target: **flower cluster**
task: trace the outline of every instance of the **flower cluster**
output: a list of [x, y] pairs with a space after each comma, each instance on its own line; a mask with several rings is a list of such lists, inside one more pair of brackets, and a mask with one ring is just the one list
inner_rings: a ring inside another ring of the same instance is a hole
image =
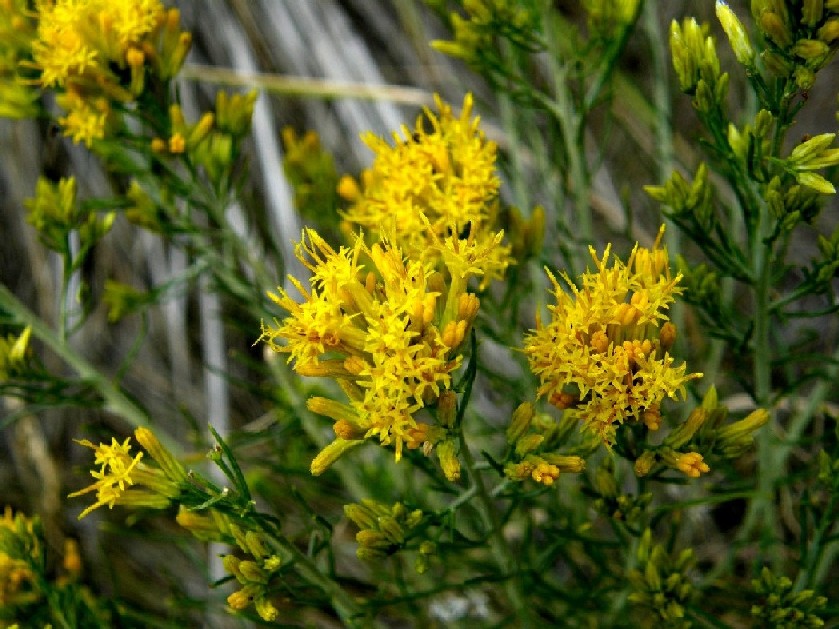
[[270, 584], [284, 566], [283, 558], [276, 553], [265, 535], [255, 530], [248, 529], [243, 519], [235, 521], [232, 517], [213, 508], [200, 512], [196, 509], [187, 509], [182, 504], [176, 518], [177, 522], [199, 540], [219, 542], [238, 547], [245, 558], [232, 554], [223, 555], [222, 561], [226, 571], [236, 579], [242, 587], [229, 595], [227, 601], [230, 608], [236, 611], [242, 611], [252, 605], [260, 617], [268, 623], [277, 619], [279, 612], [272, 602], [270, 592]]
[[524, 349], [532, 370], [540, 379], [539, 395], [546, 395], [551, 403], [578, 418], [608, 445], [613, 443], [617, 427], [627, 421], [642, 422], [653, 431], [661, 425], [660, 405], [665, 398], [677, 398], [685, 395], [685, 384], [702, 374], [686, 374], [686, 364], [676, 365], [669, 351], [675, 341], [676, 329], [668, 320], [667, 309], [682, 289], [677, 285], [682, 276], [671, 277], [667, 252], [660, 244], [663, 227], [652, 249], [635, 246], [626, 265], [618, 259], [609, 267], [610, 247], [599, 258], [594, 248], [589, 249], [597, 270], [581, 275], [581, 287], [577, 287], [565, 274], [561, 276], [572, 292], [568, 293], [548, 270], [556, 303], [550, 307], [551, 321], [544, 326], [540, 320], [525, 340]]
[[[754, 0], [751, 4], [752, 14], [765, 41], [766, 49], [760, 54], [765, 66], [774, 74], [781, 77], [793, 77], [798, 87], [805, 90], [810, 89], [815, 81], [815, 73], [825, 66], [839, 48], [839, 3], [828, 1]], [[735, 51], [745, 48], [748, 43], [742, 43], [745, 37], [734, 35], [739, 30], [735, 27], [739, 22], [732, 14], [727, 16], [718, 9], [718, 14]]]
[[390, 506], [383, 504], [371, 499], [364, 499], [359, 503], [345, 504], [344, 513], [360, 529], [356, 536], [358, 544], [357, 555], [360, 559], [371, 560], [380, 559], [393, 554], [403, 547], [415, 528], [421, 523], [423, 516], [421, 509], [410, 510], [403, 504], [398, 502]]
[[467, 94], [459, 117], [454, 116], [451, 106], [436, 98], [439, 115], [427, 110], [417, 120], [414, 131], [405, 126], [393, 136], [394, 145], [370, 133], [362, 138], [375, 154], [373, 165], [362, 173], [361, 184], [346, 176], [339, 183], [339, 193], [353, 204], [344, 214], [346, 230], [353, 231], [360, 228], [377, 240], [389, 240], [409, 258], [432, 263], [437, 271], [449, 266], [445, 249], [452, 248], [472, 259], [473, 273], [481, 277], [481, 289], [495, 279], [501, 279], [512, 260], [509, 246], [500, 243], [504, 233], [496, 230], [499, 182], [495, 172], [496, 145], [486, 139], [479, 127], [479, 117], [471, 118], [472, 96]]
[[233, 163], [238, 159], [242, 139], [249, 133], [253, 111], [258, 94], [254, 91], [243, 93], [228, 93], [220, 90], [216, 95], [214, 112], [206, 112], [194, 123], [187, 122], [181, 107], [176, 104], [170, 106], [167, 128], [168, 138], [156, 137], [152, 139], [150, 145], [153, 152], [160, 158], [188, 155], [190, 163], [201, 166], [212, 183], [217, 184], [223, 181]]
[[57, 101], [67, 114], [59, 120], [66, 135], [89, 146], [95, 141], [104, 138], [113, 117], [113, 104], [122, 106], [134, 102], [146, 88], [147, 74], [162, 82], [171, 79], [180, 68], [191, 45], [191, 34], [179, 30], [180, 16], [176, 9], [166, 10], [160, 0], [125, 0], [118, 2], [103, 0], [41, 0], [36, 3], [38, 24], [37, 37], [32, 43], [32, 64], [39, 72], [38, 83], [44, 88], [59, 89]]
[[27, 0], [0, 0], [0, 116], [17, 119], [35, 117], [38, 112], [37, 102], [39, 95], [34, 86], [29, 84], [21, 74], [21, 63], [30, 57], [32, 43], [36, 36], [36, 24], [29, 9]]
[[[463, 361], [457, 350], [467, 336], [479, 308], [478, 298], [464, 290], [465, 282], [451, 282], [448, 287], [440, 273], [435, 272], [430, 262], [406, 259], [398, 246], [387, 241], [369, 246], [358, 236], [351, 248], [332, 249], [314, 230], [307, 229], [296, 249], [296, 255], [312, 272], [309, 291], [296, 278], [289, 278], [305, 300], [298, 304], [282, 289], [269, 297], [290, 314], [273, 326], [263, 324], [262, 337], [274, 351], [287, 353], [299, 375], [335, 377], [350, 400], [347, 404], [318, 396], [308, 400], [308, 407], [316, 413], [332, 418], [337, 439], [313, 461], [312, 472], [319, 475], [346, 450], [376, 436], [383, 445], [393, 445], [397, 461], [405, 448], [417, 448], [423, 444], [427, 452], [443, 438], [454, 420], [454, 405], [440, 405], [441, 395], [452, 389], [452, 373]], [[424, 408], [437, 410], [435, 425], [417, 421], [416, 414]], [[450, 269], [466, 263], [451, 251]], [[365, 270], [365, 263], [372, 264], [370, 271]]]
[[162, 445], [150, 430], [140, 427], [135, 432], [135, 438], [156, 463], [157, 467], [148, 466], [142, 462], [144, 452], [139, 452], [135, 455], [131, 454], [130, 436], [120, 443], [113, 437], [110, 445], [101, 443], [97, 446], [88, 440], [76, 440], [79, 444], [94, 450], [95, 456], [94, 464], [100, 469], [90, 471], [95, 482], [81, 490], [71, 493], [68, 497], [75, 497], [96, 491], [96, 502], [85, 509], [78, 517], [81, 519], [99, 507], [106, 505], [111, 509], [116, 504], [128, 506], [161, 509], [165, 508], [180, 494], [180, 485], [186, 478], [186, 471]]
[[550, 487], [559, 477], [561, 473], [580, 473], [585, 467], [585, 460], [577, 455], [564, 455], [553, 451], [567, 438], [571, 422], [565, 421], [558, 423], [546, 415], [535, 415], [532, 404], [526, 402], [518, 406], [513, 413], [510, 424], [506, 431], [506, 439], [511, 448], [506, 459], [504, 473], [510, 480], [521, 481], [529, 479]]
[[35, 196], [24, 202], [28, 211], [27, 220], [37, 232], [43, 244], [54, 251], [63, 252], [68, 251], [71, 232], [78, 231], [82, 246], [87, 250], [110, 231], [116, 216], [115, 212], [109, 212], [101, 216], [80, 204], [77, 198], [77, 185], [75, 177], [61, 178], [56, 184], [44, 177], [40, 177], [36, 185]]
[[750, 614], [763, 626], [770, 626], [782, 629], [821, 627], [826, 625], [820, 614], [827, 605], [828, 599], [823, 596], [818, 596], [812, 589], [794, 590], [792, 581], [788, 577], [774, 575], [769, 568], [764, 567], [759, 578], [752, 581], [755, 593], [760, 599], [760, 603], [752, 606]]
[[660, 626], [675, 629], [689, 629], [692, 625], [685, 617], [685, 609], [695, 595], [695, 590], [689, 576], [689, 572], [696, 562], [693, 549], [689, 548], [682, 551], [675, 559], [670, 556], [664, 545], [652, 543], [652, 530], [646, 529], [642, 535], [637, 551], [638, 567], [628, 571], [627, 576], [631, 589], [628, 599], [644, 613], [646, 621], [644, 626]]
[[7, 506], [0, 522], [0, 619], [4, 618], [3, 610], [27, 604], [38, 599], [37, 584], [37, 576], [32, 569], [31, 562], [43, 561], [41, 544], [35, 529], [38, 520], [27, 518], [19, 513], [13, 517], [11, 508]]
[[495, 39], [501, 36], [517, 48], [534, 52], [542, 47], [538, 34], [540, 23], [540, 9], [537, 3], [531, 1], [523, 2], [519, 0], [474, 0], [463, 3], [464, 17], [453, 11], [449, 16], [454, 37], [454, 41], [433, 41], [432, 46], [440, 52], [463, 60], [473, 66], [498, 66]]

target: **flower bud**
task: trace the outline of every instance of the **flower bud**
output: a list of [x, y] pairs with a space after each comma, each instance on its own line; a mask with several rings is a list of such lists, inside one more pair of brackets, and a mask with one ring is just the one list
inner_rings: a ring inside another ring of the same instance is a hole
[[187, 478], [187, 474], [185, 469], [175, 457], [166, 449], [152, 432], [152, 431], [144, 427], [140, 427], [135, 430], [135, 437], [137, 441], [149, 454], [152, 458], [160, 467], [168, 479], [178, 483], [184, 482]]
[[544, 453], [543, 458], [549, 463], [557, 467], [559, 471], [563, 473], [580, 473], [586, 468], [586, 462], [582, 457], [574, 455], [563, 455], [552, 453]]
[[532, 434], [527, 434], [522, 437], [516, 442], [515, 451], [517, 455], [521, 457], [537, 449], [542, 444], [545, 439], [544, 435], [531, 433]]
[[440, 443], [436, 449], [437, 456], [439, 460], [444, 474], [451, 483], [459, 480], [461, 472], [461, 467], [458, 459], [456, 455], [456, 445], [454, 441], [447, 439]]
[[642, 455], [635, 461], [634, 470], [637, 476], [640, 477], [647, 476], [656, 462], [656, 452], [648, 450], [642, 453]]
[[279, 613], [275, 606], [265, 597], [257, 597], [254, 603], [255, 609], [260, 617], [267, 622], [273, 622], [278, 618]]
[[750, 42], [747, 34], [743, 25], [739, 19], [726, 3], [721, 0], [717, 0], [716, 5], [716, 14], [729, 40], [731, 46], [738, 61], [748, 68], [754, 67], [755, 51]]
[[524, 402], [514, 410], [510, 424], [507, 429], [506, 434], [507, 442], [512, 445], [517, 442], [519, 438], [523, 436], [529, 429], [534, 413], [533, 405], [528, 402]]
[[670, 433], [664, 441], [665, 445], [677, 450], [688, 444], [707, 419], [709, 414], [705, 409], [699, 407], [692, 411], [686, 421]]
[[350, 450], [364, 443], [364, 440], [346, 440], [338, 438], [323, 449], [313, 460], [310, 467], [311, 475], [318, 476], [324, 472], [342, 456]]

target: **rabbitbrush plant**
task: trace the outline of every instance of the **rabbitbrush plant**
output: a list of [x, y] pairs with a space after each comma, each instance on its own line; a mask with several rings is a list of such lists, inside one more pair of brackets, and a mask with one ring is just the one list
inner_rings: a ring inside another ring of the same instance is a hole
[[[541, 0], [426, 0], [397, 10], [443, 32], [423, 54], [447, 62], [481, 92], [464, 90], [451, 102], [436, 94], [388, 136], [373, 131], [344, 141], [367, 149], [367, 167], [349, 174], [313, 130], [283, 130], [284, 170], [303, 229], [275, 234], [252, 180], [251, 127], [259, 91], [226, 91], [184, 64], [194, 39], [179, 10], [156, 0], [6, 0], [1, 17], [0, 113], [11, 119], [42, 121], [44, 136], [101, 166], [106, 182], [86, 186], [78, 160], [45, 169], [20, 209], [56, 271], [55, 310], [49, 312], [21, 283], [0, 285], [0, 387], [6, 450], [35, 467], [16, 466], [0, 528], [0, 624], [11, 627], [220, 626], [247, 620], [260, 625], [376, 627], [812, 627], [837, 626], [839, 477], [837, 274], [839, 267], [836, 120], [811, 106], [812, 94], [837, 106], [831, 60], [839, 45], [839, 4], [834, 0], [765, 0], [691, 3], [697, 11], [663, 23], [657, 2], [587, 0], [572, 10]], [[173, 370], [182, 358], [153, 341], [172, 306], [186, 308], [183, 346], [203, 349], [204, 378], [223, 383], [237, 409], [232, 422], [218, 422], [219, 407], [197, 412], [183, 382], [168, 395], [149, 357], [160, 351]], [[165, 281], [144, 283], [99, 253], [119, 237], [183, 261]], [[22, 496], [38, 477], [61, 488], [60, 508]], [[325, 96], [255, 76], [242, 80], [306, 102]], [[115, 338], [106, 361], [79, 341], [90, 332]], [[213, 94], [196, 103], [184, 97], [184, 73], [209, 85]], [[206, 354], [210, 339], [223, 342], [223, 363]], [[203, 325], [206, 303], [221, 316], [218, 327]], [[44, 429], [62, 438], [58, 448], [46, 444]]]

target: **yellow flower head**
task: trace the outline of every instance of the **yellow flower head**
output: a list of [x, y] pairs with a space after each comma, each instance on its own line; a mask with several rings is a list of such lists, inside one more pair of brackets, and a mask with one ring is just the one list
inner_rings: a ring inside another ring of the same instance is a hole
[[76, 440], [79, 444], [93, 449], [95, 454], [94, 464], [100, 467], [99, 471], [94, 470], [90, 472], [96, 482], [81, 490], [70, 494], [69, 497], [76, 497], [92, 491], [97, 491], [97, 501], [80, 513], [79, 520], [95, 509], [107, 504], [111, 509], [128, 487], [134, 484], [132, 475], [143, 456], [142, 451], [132, 457], [129, 453], [131, 449], [129, 437], [121, 444], [113, 437], [110, 445], [103, 444], [95, 445], [88, 440]]
[[[304, 298], [299, 304], [282, 289], [268, 296], [290, 314], [274, 326], [263, 325], [262, 337], [273, 350], [287, 354], [298, 374], [336, 377], [350, 398], [348, 405], [317, 397], [311, 400], [310, 408], [335, 420], [343, 436], [377, 437], [383, 445], [394, 445], [398, 460], [404, 446], [414, 448], [434, 439], [437, 433], [413, 417], [420, 409], [437, 403], [441, 393], [451, 388], [451, 373], [461, 364], [461, 356], [455, 352], [476, 315], [478, 304], [474, 296], [462, 292], [448, 320], [436, 276], [430, 263], [405, 259], [397, 246], [386, 242], [368, 246], [359, 235], [351, 248], [332, 249], [314, 230], [307, 230], [297, 248], [297, 256], [312, 272], [309, 290], [292, 277], [291, 281]], [[453, 328], [462, 332], [443, 335], [443, 330]], [[448, 344], [445, 339], [454, 339], [458, 344]], [[326, 468], [318, 465], [318, 474]]]
[[678, 285], [682, 275], [671, 277], [666, 249], [660, 246], [663, 227], [652, 249], [635, 247], [626, 264], [616, 258], [609, 266], [610, 246], [600, 258], [594, 249], [590, 250], [596, 269], [581, 276], [581, 288], [574, 284], [566, 275], [561, 275], [571, 292], [566, 291], [549, 271], [556, 304], [550, 307], [551, 320], [546, 326], [537, 321], [537, 328], [526, 337], [524, 349], [532, 370], [540, 379], [539, 395], [545, 395], [558, 406], [578, 416], [586, 428], [598, 434], [608, 446], [613, 442], [617, 426], [627, 421], [642, 421], [652, 428], [657, 425], [648, 418], [657, 415], [662, 399], [684, 397], [684, 383], [702, 374], [686, 374], [686, 364], [676, 366], [668, 351], [673, 342], [674, 329], [672, 324], [661, 326], [668, 320], [667, 309], [682, 289]]
[[362, 228], [377, 240], [389, 239], [411, 258], [431, 262], [438, 271], [448, 266], [446, 249], [452, 249], [451, 240], [464, 242], [463, 246], [481, 250], [491, 247], [492, 255], [481, 255], [477, 274], [482, 276], [481, 284], [486, 287], [492, 279], [502, 278], [506, 268], [512, 261], [509, 246], [500, 244], [503, 234], [496, 231], [497, 198], [500, 183], [495, 171], [496, 145], [486, 139], [479, 127], [479, 117], [472, 118], [472, 95], [467, 93], [460, 116], [455, 116], [450, 106], [435, 96], [439, 115], [426, 109], [413, 130], [404, 125], [399, 133], [393, 133], [393, 145], [371, 133], [362, 138], [375, 154], [373, 165], [362, 173], [361, 186], [344, 177], [338, 191], [354, 204], [343, 215], [349, 231]]
[[31, 44], [31, 61], [24, 64], [38, 71], [37, 83], [44, 88], [56, 88], [59, 92], [58, 102], [68, 113], [60, 119], [66, 135], [89, 146], [106, 135], [106, 122], [113, 102], [132, 102], [145, 88], [147, 70], [163, 81], [170, 79], [180, 66], [191, 41], [190, 37], [179, 29], [179, 13], [175, 10], [167, 11], [160, 0], [121, 0], [117, 3], [106, 0], [36, 0], [37, 32]]
[[144, 452], [131, 455], [130, 436], [120, 443], [113, 437], [110, 445], [102, 443], [96, 445], [88, 440], [75, 440], [79, 444], [94, 450], [95, 457], [94, 464], [100, 468], [90, 472], [95, 482], [79, 491], [71, 493], [68, 497], [77, 497], [96, 490], [97, 500], [79, 515], [79, 520], [105, 504], [111, 509], [117, 503], [127, 506], [155, 508], [166, 508], [179, 493], [179, 482], [185, 479], [185, 473], [147, 428], [138, 428], [134, 436], [162, 467], [150, 467], [141, 462]]
[[33, 44], [33, 55], [36, 66], [41, 69], [41, 84], [45, 86], [63, 86], [69, 81], [82, 78], [87, 74], [109, 74], [108, 64], [113, 63], [123, 68], [127, 64], [126, 55], [132, 50], [141, 48], [142, 41], [162, 22], [165, 12], [160, 0], [122, 0], [116, 3], [105, 0], [42, 0], [36, 4], [39, 17], [38, 38]]

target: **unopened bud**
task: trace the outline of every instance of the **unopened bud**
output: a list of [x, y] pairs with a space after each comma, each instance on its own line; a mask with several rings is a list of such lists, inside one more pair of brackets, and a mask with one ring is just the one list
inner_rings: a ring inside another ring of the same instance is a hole
[[545, 460], [552, 465], [556, 466], [561, 473], [580, 473], [585, 469], [586, 465], [585, 460], [579, 456], [573, 455], [563, 455], [552, 453], [546, 453], [542, 455]]
[[652, 451], [646, 451], [635, 461], [634, 470], [637, 476], [642, 477], [648, 475], [656, 461], [656, 453]]
[[530, 426], [534, 413], [533, 405], [528, 402], [524, 402], [517, 407], [513, 412], [510, 424], [507, 429], [506, 434], [507, 442], [511, 444], [515, 443], [526, 433]]
[[692, 411], [686, 421], [670, 433], [664, 441], [664, 444], [676, 450], [680, 449], [684, 446], [688, 444], [693, 437], [702, 426], [708, 417], [708, 412], [704, 409], [700, 407]]
[[826, 56], [830, 50], [828, 45], [824, 42], [819, 40], [805, 39], [796, 42], [793, 48], [795, 55], [805, 60], [815, 60]]
[[450, 440], [445, 440], [436, 447], [436, 452], [444, 474], [451, 483], [459, 480], [461, 472], [461, 466], [456, 454], [456, 445], [454, 441]]
[[364, 443], [364, 440], [347, 440], [338, 438], [323, 449], [313, 460], [310, 467], [311, 475], [318, 476], [324, 472], [342, 456], [350, 450]]
[[361, 191], [355, 179], [348, 175], [343, 175], [338, 182], [337, 190], [338, 194], [344, 199], [351, 202], [357, 201], [361, 195]]
[[790, 30], [778, 14], [770, 11], [765, 11], [760, 16], [760, 26], [764, 33], [780, 47], [785, 48], [789, 47], [792, 42], [792, 36]]
[[738, 62], [749, 68], [754, 67], [755, 52], [743, 25], [739, 19], [726, 3], [721, 0], [717, 0], [716, 5], [716, 14], [728, 38]]
[[820, 40], [828, 44], [832, 44], [839, 36], [839, 18], [830, 18], [818, 31], [818, 36]]
[[264, 597], [257, 597], [254, 603], [254, 606], [259, 616], [266, 622], [273, 622], [278, 618], [279, 613], [275, 606], [270, 601], [270, 600]]
[[248, 582], [257, 583], [267, 583], [267, 577], [263, 571], [256, 562], [249, 560], [239, 561], [239, 570], [242, 575]]
[[438, 401], [438, 417], [442, 426], [450, 429], [454, 426], [457, 416], [457, 396], [455, 392], [450, 390], [446, 390], [440, 394]]
[[677, 328], [673, 323], [668, 321], [663, 324], [659, 333], [659, 340], [661, 348], [668, 353], [675, 343], [677, 336]]
[[537, 449], [543, 442], [545, 438], [543, 435], [537, 434], [527, 434], [522, 437], [516, 442], [515, 451], [518, 456], [523, 456]]

